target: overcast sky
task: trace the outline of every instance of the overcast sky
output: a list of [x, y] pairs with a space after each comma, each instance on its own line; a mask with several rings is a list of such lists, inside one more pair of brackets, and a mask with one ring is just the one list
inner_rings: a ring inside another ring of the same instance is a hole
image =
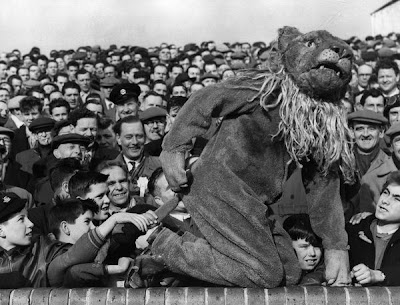
[[371, 33], [370, 13], [390, 0], [2, 0], [0, 12], [0, 51], [10, 51], [17, 47], [24, 53], [28, 52], [33, 45], [37, 46], [47, 53], [52, 49], [61, 49], [76, 48], [81, 45], [93, 45], [98, 44], [105, 48], [112, 44], [150, 46], [158, 45], [162, 42], [174, 43], [179, 46], [189, 42], [199, 43], [205, 40], [213, 40], [217, 42], [270, 41], [275, 38], [278, 28], [287, 25], [295, 26], [304, 32], [317, 29], [325, 29], [340, 37], [345, 38], [355, 35], [363, 38]]

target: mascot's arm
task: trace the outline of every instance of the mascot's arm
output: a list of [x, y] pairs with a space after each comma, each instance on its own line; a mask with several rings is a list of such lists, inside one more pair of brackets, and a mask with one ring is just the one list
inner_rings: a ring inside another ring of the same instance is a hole
[[347, 285], [351, 282], [349, 274], [349, 266], [347, 248], [348, 242], [345, 227], [344, 217], [340, 193], [340, 180], [337, 173], [330, 173], [327, 177], [323, 177], [319, 174], [315, 174], [311, 182], [306, 187], [308, 208], [312, 227], [316, 234], [322, 238], [325, 251], [325, 263], [326, 267], [325, 274], [328, 285]]
[[186, 187], [188, 182], [184, 168], [184, 164], [185, 152], [191, 149], [192, 143], [192, 139], [205, 134], [211, 126], [212, 118], [223, 117], [231, 115], [237, 116], [241, 114], [252, 110], [259, 105], [257, 100], [253, 102], [248, 101], [251, 97], [257, 94], [257, 91], [247, 90], [242, 88], [235, 89], [226, 84], [207, 87], [195, 93], [188, 101], [180, 111], [170, 131], [166, 136], [163, 142], [163, 151], [160, 157], [162, 163], [163, 169], [169, 184], [174, 191], [180, 191], [182, 187]]

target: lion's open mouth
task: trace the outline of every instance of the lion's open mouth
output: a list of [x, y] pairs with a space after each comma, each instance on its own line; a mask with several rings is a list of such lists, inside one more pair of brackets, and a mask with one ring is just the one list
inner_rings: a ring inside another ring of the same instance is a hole
[[318, 70], [330, 70], [334, 72], [339, 78], [343, 78], [344, 74], [341, 68], [336, 65], [331, 63], [321, 63], [315, 68], [313, 69]]

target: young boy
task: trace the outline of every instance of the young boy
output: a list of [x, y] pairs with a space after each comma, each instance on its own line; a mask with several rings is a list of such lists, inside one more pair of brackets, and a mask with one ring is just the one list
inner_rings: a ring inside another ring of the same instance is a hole
[[349, 254], [352, 271], [351, 272], [353, 279], [357, 284], [369, 285], [395, 286], [400, 285], [400, 230], [398, 230], [400, 226], [400, 172], [396, 171], [389, 174], [387, 181], [383, 187], [383, 191], [378, 201], [374, 215], [371, 215], [356, 225], [348, 224], [347, 229], [349, 240], [350, 250]]
[[[21, 199], [13, 193], [0, 193], [0, 288], [42, 287], [55, 286], [59, 286], [62, 284], [65, 272], [70, 267], [79, 264], [92, 262], [97, 254], [100, 247], [104, 244], [106, 236], [110, 233], [117, 224], [124, 223], [137, 223], [137, 218], [135, 214], [119, 213], [111, 217], [100, 226], [82, 235], [73, 246], [68, 249], [66, 244], [53, 241], [46, 237], [40, 236], [34, 241], [32, 237], [32, 229], [33, 225], [27, 216], [25, 205], [25, 200]], [[154, 221], [148, 221], [149, 224]]]
[[[49, 220], [51, 229], [57, 240], [71, 246], [75, 244], [79, 239], [83, 235], [95, 228], [92, 221], [94, 216], [98, 211], [98, 207], [94, 201], [90, 199], [85, 200], [79, 199], [67, 199], [63, 200], [59, 200], [55, 206], [51, 210]], [[104, 285], [109, 275], [114, 275], [126, 273], [132, 259], [126, 257], [120, 257], [117, 265], [107, 265], [100, 262], [92, 262], [84, 264], [79, 264], [71, 267], [66, 273], [63, 284], [64, 287], [79, 287], [100, 286]], [[144, 231], [147, 229], [147, 219], [144, 215], [133, 214], [135, 217], [135, 224], [139, 230]]]
[[296, 253], [302, 272], [302, 276], [299, 285], [320, 285], [325, 281], [324, 276], [322, 241], [313, 231], [311, 225], [309, 217], [307, 214], [296, 214], [288, 217], [283, 223], [283, 227], [289, 234], [292, 240], [292, 245]]

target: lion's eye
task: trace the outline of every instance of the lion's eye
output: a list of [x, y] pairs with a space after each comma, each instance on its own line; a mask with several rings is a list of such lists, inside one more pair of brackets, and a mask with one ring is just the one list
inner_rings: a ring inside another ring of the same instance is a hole
[[312, 48], [310, 47], [315, 47], [316, 45], [314, 41], [308, 41], [305, 43], [307, 47]]

